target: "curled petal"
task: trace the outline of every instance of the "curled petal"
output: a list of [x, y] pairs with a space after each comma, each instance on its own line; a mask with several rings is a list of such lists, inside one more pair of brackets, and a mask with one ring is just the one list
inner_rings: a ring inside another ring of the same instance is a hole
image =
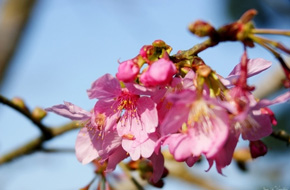
[[[256, 58], [258, 59], [252, 59], [248, 60], [247, 67], [247, 72], [248, 70], [247, 77], [249, 78], [262, 72], [270, 67], [272, 63], [271, 62], [261, 58]], [[237, 64], [226, 79], [225, 77], [225, 79], [221, 77], [220, 79], [222, 83], [226, 86], [228, 86], [233, 85], [233, 84], [240, 76], [241, 75], [240, 64], [238, 64], [238, 66]]]
[[56, 105], [52, 107], [44, 109], [47, 111], [53, 112], [60, 115], [70, 119], [73, 120], [85, 120], [90, 118], [91, 117], [91, 113], [69, 102], [64, 102], [64, 104]]

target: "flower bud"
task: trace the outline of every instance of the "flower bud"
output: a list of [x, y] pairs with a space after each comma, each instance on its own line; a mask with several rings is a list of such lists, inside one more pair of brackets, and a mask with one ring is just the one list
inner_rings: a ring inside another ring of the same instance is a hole
[[177, 71], [175, 66], [174, 63], [169, 60], [162, 58], [155, 62], [151, 65], [149, 67], [140, 77], [140, 81], [146, 86], [151, 86], [166, 85], [170, 83], [174, 74], [176, 74]]
[[47, 112], [43, 109], [39, 107], [36, 107], [32, 112], [32, 117], [37, 120], [39, 121], [43, 119], [47, 114]]
[[208, 36], [213, 37], [214, 34], [216, 34], [216, 30], [215, 29], [212, 25], [207, 22], [199, 20], [189, 25], [189, 28], [190, 32], [191, 32], [196, 35], [200, 37]]
[[117, 79], [124, 82], [130, 82], [134, 81], [139, 73], [140, 68], [139, 68], [138, 64], [134, 62], [134, 61], [130, 59], [130, 60], [125, 61], [119, 64], [118, 71], [116, 75]]
[[26, 112], [30, 112], [29, 111], [26, 105], [25, 104], [24, 100], [18, 97], [14, 97], [11, 101], [12, 101], [12, 103], [23, 110], [25, 110]]
[[256, 141], [250, 141], [250, 150], [251, 156], [252, 158], [256, 158], [262, 156], [264, 156], [267, 152], [267, 146], [260, 140]]

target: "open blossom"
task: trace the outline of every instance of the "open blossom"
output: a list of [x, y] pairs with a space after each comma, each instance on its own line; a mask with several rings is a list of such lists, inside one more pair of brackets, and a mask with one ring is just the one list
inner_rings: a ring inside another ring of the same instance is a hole
[[[157, 112], [156, 105], [150, 97], [146, 96], [142, 96], [142, 93], [146, 94], [146, 92], [141, 90], [143, 89], [136, 87], [133, 85], [127, 84], [127, 87], [121, 88], [121, 87], [117, 79], [108, 74], [106, 74], [93, 83], [92, 87], [88, 90], [89, 98], [98, 98], [100, 103], [106, 108], [106, 112], [109, 117], [115, 118], [116, 126], [115, 126], [119, 136], [122, 137], [122, 145], [125, 150], [130, 154], [131, 158], [135, 160], [140, 158], [140, 156], [147, 158], [153, 153], [154, 147], [155, 138], [152, 139], [151, 133], [154, 133], [158, 124], [158, 117]], [[149, 147], [146, 152], [144, 148], [141, 152], [141, 147]]]
[[272, 125], [277, 123], [273, 113], [267, 106], [285, 102], [290, 99], [290, 91], [288, 91], [273, 100], [269, 100], [265, 99], [258, 101], [255, 99], [251, 92], [251, 88], [247, 84], [247, 78], [261, 72], [269, 67], [271, 63], [263, 59], [258, 59], [248, 60], [244, 52], [241, 63], [236, 66], [227, 79], [231, 79], [224, 84], [231, 87], [228, 94], [229, 98], [228, 100], [232, 106], [230, 110], [232, 114], [232, 119], [230, 125], [230, 132], [227, 140], [223, 147], [221, 148], [220, 153], [209, 159], [208, 160], [211, 167], [215, 161], [217, 169], [221, 174], [221, 169], [230, 164], [234, 150], [238, 141], [240, 134], [244, 140], [249, 140], [251, 145], [250, 146], [254, 156], [255, 157], [266, 154], [266, 148], [259, 143], [252, 143], [255, 142], [261, 142], [260, 139], [269, 136], [272, 132]]
[[172, 101], [171, 103], [168, 98], [165, 98], [172, 93], [180, 92], [185, 89], [188, 89], [195, 90], [195, 85], [194, 87], [193, 81], [195, 78], [196, 77], [194, 72], [191, 70], [183, 77], [185, 78], [178, 77], [174, 77], [172, 80], [171, 84], [168, 86], [157, 89], [156, 89], [152, 95], [152, 99], [157, 103], [158, 117], [159, 123], [163, 123], [162, 122], [167, 113], [170, 109], [172, 105]]
[[[88, 112], [79, 107], [68, 102], [64, 102], [64, 105], [57, 105], [46, 109], [47, 111], [51, 111], [68, 118], [74, 120], [80, 121], [82, 123], [83, 127], [78, 134], [75, 147], [77, 159], [85, 165], [93, 160], [100, 158], [102, 162], [108, 160], [112, 154], [115, 154], [116, 150], [121, 148], [121, 137], [118, 136], [116, 131], [110, 130], [105, 131], [106, 126], [109, 122], [107, 123], [108, 119], [105, 115], [101, 109], [97, 112]], [[126, 153], [123, 149], [123, 151], [118, 157], [120, 160], [124, 159], [124, 156], [127, 157]], [[115, 165], [109, 161], [108, 163], [111, 167], [115, 168]]]
[[172, 94], [169, 98], [173, 104], [160, 127], [161, 133], [163, 135], [162, 144], [169, 146], [169, 150], [177, 161], [186, 161], [192, 165], [194, 161], [196, 161], [199, 156], [203, 154], [209, 159], [219, 152], [220, 149], [224, 144], [228, 136], [229, 128], [229, 117], [227, 113], [227, 110], [214, 99], [210, 98], [206, 92], [201, 96], [195, 91], [189, 90], [185, 90], [180, 93]]

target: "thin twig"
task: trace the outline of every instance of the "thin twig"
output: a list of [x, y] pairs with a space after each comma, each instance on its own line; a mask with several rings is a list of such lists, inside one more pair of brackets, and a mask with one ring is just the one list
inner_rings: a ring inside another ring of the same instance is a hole
[[43, 143], [47, 141], [65, 133], [66, 132], [79, 128], [79, 124], [78, 126], [76, 122], [72, 122], [65, 125], [61, 126], [57, 128], [50, 128], [51, 133], [52, 135], [50, 139], [46, 139], [42, 136], [36, 138], [27, 143], [20, 147], [0, 157], [0, 165], [8, 162], [14, 160], [12, 159], [18, 158], [24, 155], [34, 152], [38, 150], [42, 147]]
[[52, 138], [52, 133], [50, 129], [44, 125], [38, 120], [34, 118], [30, 112], [25, 109], [18, 106], [13, 103], [13, 102], [1, 95], [0, 96], [0, 103], [4, 103], [2, 104], [6, 105], [15, 110], [23, 115], [33, 123], [37, 126], [42, 133], [43, 134], [43, 138], [48, 139]]
[[125, 174], [133, 183], [138, 190], [144, 190], [144, 188], [139, 183], [131, 174], [126, 165], [122, 162], [120, 162], [119, 165], [122, 169]]
[[280, 131], [273, 131], [271, 135], [273, 137], [286, 142], [288, 146], [290, 143], [290, 133], [289, 135], [286, 131], [282, 130], [278, 130]]

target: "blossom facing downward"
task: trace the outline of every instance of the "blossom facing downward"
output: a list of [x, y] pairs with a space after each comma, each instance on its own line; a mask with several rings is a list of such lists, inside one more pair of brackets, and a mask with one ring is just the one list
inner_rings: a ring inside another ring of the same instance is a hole
[[217, 154], [224, 144], [227, 138], [229, 130], [228, 125], [229, 120], [226, 109], [222, 107], [219, 103], [205, 94], [200, 98], [196, 91], [186, 90], [180, 93], [169, 96], [169, 99], [173, 102], [172, 106], [161, 125], [161, 134], [165, 136], [162, 145], [169, 145], [169, 150], [177, 161], [185, 161], [192, 157], [198, 157], [203, 154], [208, 158], [212, 157]]

